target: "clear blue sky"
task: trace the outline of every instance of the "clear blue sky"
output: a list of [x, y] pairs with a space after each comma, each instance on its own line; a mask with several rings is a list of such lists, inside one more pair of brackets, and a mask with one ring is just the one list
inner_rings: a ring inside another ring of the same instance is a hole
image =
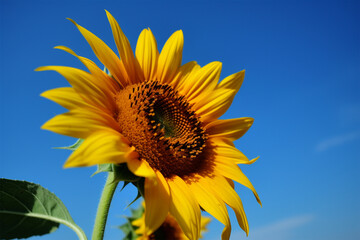
[[[62, 199], [77, 223], [90, 235], [98, 201], [105, 177], [101, 174], [90, 177], [96, 168], [63, 169], [62, 165], [70, 153], [65, 150], [56, 150], [51, 147], [69, 145], [76, 140], [41, 130], [40, 126], [51, 117], [66, 111], [58, 105], [40, 97], [40, 93], [46, 90], [67, 85], [66, 81], [54, 72], [34, 72], [35, 68], [45, 65], [64, 65], [82, 67], [75, 58], [59, 50], [51, 49], [58, 44], [68, 46], [81, 55], [96, 60], [90, 48], [75, 27], [64, 18], [70, 17], [99, 36], [116, 50], [104, 9], [109, 10], [118, 21], [134, 47], [138, 36], [143, 28], [151, 27], [160, 48], [172, 32], [182, 28], [185, 38], [183, 63], [196, 59], [201, 65], [217, 60], [223, 62], [222, 78], [239, 70], [246, 69], [245, 81], [231, 108], [223, 117], [230, 118], [247, 116], [255, 118], [254, 125], [244, 137], [236, 142], [236, 146], [251, 158], [261, 156], [257, 163], [242, 167], [255, 186], [263, 202], [263, 208], [259, 207], [250, 191], [237, 184], [236, 188], [243, 200], [250, 226], [249, 240], [269, 239], [280, 240], [315, 240], [360, 239], [360, 195], [359, 191], [360, 175], [360, 6], [358, 1], [239, 1], [224, 2], [208, 1], [174, 3], [151, 1], [32, 1], [0, 0], [0, 99], [1, 153], [0, 177], [25, 180], [38, 183], [52, 191]], [[122, 223], [121, 216], [129, 214], [125, 207], [136, 195], [134, 187], [129, 186], [123, 192], [117, 192], [111, 210], [105, 240], [121, 239], [122, 233], [113, 227]], [[76, 239], [76, 235], [63, 226], [55, 233], [38, 239]], [[223, 226], [214, 219], [204, 239], [217, 240]], [[233, 229], [233, 240], [246, 238], [240, 231], [232, 213]]]

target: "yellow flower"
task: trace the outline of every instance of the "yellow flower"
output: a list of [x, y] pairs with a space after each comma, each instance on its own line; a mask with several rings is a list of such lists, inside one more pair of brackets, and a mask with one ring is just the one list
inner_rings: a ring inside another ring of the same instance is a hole
[[[181, 229], [179, 225], [176, 221], [175, 218], [168, 214], [164, 221], [161, 225], [155, 232], [148, 236], [144, 235], [141, 235], [136, 239], [141, 240], [188, 240], [188, 239]], [[201, 229], [200, 238], [203, 238], [202, 237], [201, 233], [206, 231], [206, 227], [209, 222], [210, 222], [210, 218], [201, 217]], [[139, 221], [134, 222], [134, 225], [136, 225], [140, 227], [143, 226], [140, 224], [145, 224], [144, 219], [146, 218], [142, 217]], [[137, 232], [138, 234], [142, 234], [141, 228], [139, 228]]]
[[64, 135], [85, 139], [83, 143], [67, 160], [65, 167], [89, 166], [103, 163], [126, 164], [132, 173], [144, 178], [144, 195], [146, 208], [145, 219], [145, 231], [149, 235], [161, 226], [169, 213], [176, 219], [188, 239], [199, 239], [201, 227], [200, 207], [212, 215], [225, 225], [221, 239], [229, 239], [231, 227], [226, 205], [230, 206], [234, 211], [241, 228], [248, 234], [248, 224], [241, 200], [234, 189], [233, 180], [251, 189], [260, 204], [259, 198], [253, 186], [236, 164], [252, 164], [256, 159], [250, 160], [242, 153], [234, 147], [233, 141], [241, 137], [253, 123], [253, 118], [242, 118], [223, 120], [217, 119], [228, 109], [244, 78], [244, 70], [225, 78], [219, 84], [219, 78], [222, 66], [220, 62], [213, 62], [201, 67], [194, 61], [182, 65], [183, 34], [181, 30], [175, 32], [167, 41], [159, 55], [156, 41], [150, 29], [144, 29], [140, 34], [134, 55], [128, 40], [111, 14], [107, 14], [121, 59], [101, 40], [93, 34], [73, 21], [76, 26], [90, 45], [96, 55], [109, 71], [108, 75], [89, 59], [79, 56], [67, 47], [62, 46], [56, 47], [74, 55], [88, 68], [89, 72], [70, 67], [58, 66], [39, 67], [37, 71], [54, 70], [64, 76], [72, 86], [46, 91], [41, 95], [67, 108], [69, 112], [56, 116], [43, 125], [42, 128]]
[[[178, 223], [176, 222], [175, 218], [168, 214], [165, 220], [161, 225], [155, 232], [150, 235], [143, 234], [145, 227], [145, 221], [144, 206], [139, 209], [131, 212], [134, 214], [129, 220], [129, 224], [133, 227], [129, 228], [127, 224], [122, 226], [126, 226], [128, 231], [131, 229], [135, 229], [135, 233], [138, 235], [137, 239], [140, 240], [188, 240]], [[207, 231], [207, 226], [211, 220], [210, 218], [201, 216], [201, 234]], [[140, 217], [134, 216], [140, 211], [141, 213]], [[202, 236], [199, 237], [202, 238]]]

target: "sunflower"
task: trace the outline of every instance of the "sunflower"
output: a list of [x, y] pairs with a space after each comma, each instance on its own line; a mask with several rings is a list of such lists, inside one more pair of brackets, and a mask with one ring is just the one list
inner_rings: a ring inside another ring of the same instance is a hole
[[[168, 214], [164, 221], [158, 229], [149, 236], [143, 235], [142, 234], [142, 225], [143, 227], [145, 223], [144, 221], [144, 217], [141, 218], [136, 221], [133, 222], [134, 225], [139, 227], [139, 231], [135, 231], [141, 235], [136, 239], [141, 240], [188, 240], [188, 239], [177, 222], [176, 222], [175, 218]], [[210, 218], [201, 217], [201, 226], [200, 230], [201, 230], [199, 238], [203, 238], [201, 234], [207, 230], [206, 227], [209, 222], [210, 222]]]
[[[141, 205], [139, 209], [130, 211], [132, 212], [132, 216], [128, 218], [128, 222], [120, 227], [126, 235], [124, 239], [128, 239], [149, 240], [188, 240], [178, 223], [176, 222], [175, 218], [168, 214], [165, 220], [159, 228], [153, 233], [149, 236], [143, 235], [145, 227], [145, 223], [144, 204]], [[207, 231], [207, 226], [211, 220], [210, 218], [201, 216], [201, 234]], [[202, 235], [199, 236], [202, 238]]]
[[230, 106], [244, 79], [244, 71], [233, 74], [219, 82], [222, 63], [213, 62], [201, 67], [194, 61], [182, 65], [183, 35], [181, 29], [172, 34], [159, 54], [156, 41], [150, 29], [144, 29], [139, 36], [134, 55], [129, 42], [116, 21], [110, 13], [106, 11], [120, 58], [99, 38], [72, 20], [75, 25], [89, 44], [97, 57], [108, 70], [108, 74], [101, 70], [94, 62], [77, 54], [69, 48], [62, 46], [55, 47], [76, 56], [87, 68], [89, 72], [75, 68], [62, 66], [48, 66], [37, 68], [38, 71], [53, 70], [65, 77], [72, 87], [57, 88], [44, 92], [42, 96], [56, 102], [70, 111], [56, 116], [44, 124], [42, 128], [64, 135], [85, 139], [79, 148], [73, 152], [66, 162], [65, 167], [90, 166], [103, 163], [126, 164], [130, 171], [144, 180], [145, 218], [145, 233], [149, 235], [159, 228], [170, 213], [177, 221], [186, 236], [190, 239], [199, 239], [201, 226], [201, 208], [225, 225], [221, 239], [229, 239], [231, 227], [226, 204], [234, 210], [239, 225], [248, 234], [249, 228], [241, 200], [234, 188], [233, 180], [251, 189], [260, 205], [259, 197], [253, 186], [236, 164], [252, 164], [256, 159], [250, 160], [234, 146], [233, 141], [239, 138], [249, 129], [253, 122], [252, 118], [242, 118], [222, 120], [218, 119]]

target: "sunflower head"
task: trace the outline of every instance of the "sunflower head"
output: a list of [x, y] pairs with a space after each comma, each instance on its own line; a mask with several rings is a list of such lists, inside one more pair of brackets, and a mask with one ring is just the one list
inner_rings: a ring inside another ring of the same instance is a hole
[[240, 169], [238, 164], [252, 164], [257, 158], [250, 160], [241, 152], [235, 148], [234, 141], [244, 135], [253, 123], [253, 118], [219, 119], [229, 108], [244, 79], [244, 71], [233, 74], [220, 81], [221, 62], [212, 62], [202, 67], [194, 61], [182, 65], [183, 34], [181, 30], [177, 31], [167, 40], [159, 54], [155, 38], [149, 28], [141, 32], [134, 53], [127, 38], [112, 15], [107, 13], [120, 58], [98, 37], [73, 21], [107, 71], [103, 71], [92, 61], [63, 46], [56, 47], [75, 56], [87, 67], [88, 71], [62, 66], [50, 66], [38, 68], [38, 70], [54, 70], [64, 76], [72, 86], [45, 91], [42, 96], [55, 101], [70, 111], [57, 116], [45, 123], [42, 128], [61, 134], [84, 139], [80, 147], [73, 152], [64, 167], [77, 167], [108, 163], [124, 166], [134, 175], [140, 178], [142, 184], [138, 185], [145, 199], [144, 230], [143, 234], [149, 236], [164, 223], [170, 213], [188, 239], [199, 239], [201, 226], [200, 208], [206, 211], [225, 225], [221, 239], [229, 239], [231, 226], [226, 205], [234, 209], [239, 226], [247, 233], [249, 228], [244, 210], [240, 198], [234, 189], [234, 180], [252, 190], [259, 204], [259, 198], [252, 184]]
[[204, 165], [211, 166], [209, 159], [210, 146], [206, 144], [208, 137], [205, 130], [202, 126], [201, 121], [184, 97], [170, 85], [166, 84], [161, 84], [157, 81], [147, 81], [140, 84], [136, 84], [130, 85], [120, 91], [115, 97], [117, 108], [117, 114], [116, 119], [121, 127], [121, 132], [132, 144], [135, 148], [140, 158], [148, 162], [151, 167], [161, 172], [164, 177], [170, 178], [175, 175], [184, 177], [205, 169]]
[[[130, 240], [134, 239], [143, 240], [188, 240], [188, 239], [177, 222], [174, 217], [169, 214], [159, 228], [149, 235], [146, 235], [146, 232], [144, 232], [145, 226], [144, 202], [139, 208], [135, 210], [131, 209], [132, 216], [127, 218], [127, 223], [123, 224], [119, 228], [124, 232], [125, 236], [122, 240]], [[211, 220], [210, 218], [201, 216], [201, 235], [207, 231], [207, 226]], [[202, 238], [202, 236], [199, 237]]]

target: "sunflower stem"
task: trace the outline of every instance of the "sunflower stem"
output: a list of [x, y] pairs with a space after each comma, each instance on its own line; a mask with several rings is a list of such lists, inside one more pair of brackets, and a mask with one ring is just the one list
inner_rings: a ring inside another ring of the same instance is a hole
[[94, 227], [92, 236], [92, 240], [103, 240], [106, 223], [111, 202], [116, 188], [119, 182], [115, 180], [115, 173], [113, 172], [108, 172], [108, 176], [100, 199], [97, 211]]

